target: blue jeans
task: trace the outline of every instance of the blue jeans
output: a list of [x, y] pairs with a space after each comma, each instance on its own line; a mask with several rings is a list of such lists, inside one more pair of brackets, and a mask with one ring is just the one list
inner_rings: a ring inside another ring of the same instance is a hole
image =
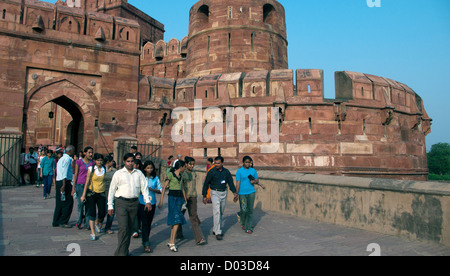
[[83, 194], [84, 189], [84, 185], [80, 184], [75, 184], [75, 191], [77, 196], [76, 201], [77, 199], [78, 214], [77, 225], [80, 226], [84, 223], [85, 227], [89, 227], [89, 223], [86, 221], [86, 217], [85, 216], [87, 213], [87, 207], [85, 203], [81, 202], [81, 200], [80, 199]]
[[[112, 224], [114, 220], [115, 213], [115, 211], [111, 217], [108, 213], [108, 212], [107, 212], [105, 228], [104, 227], [105, 231], [111, 230]], [[106, 201], [106, 210], [108, 211], [107, 200]], [[104, 221], [100, 221], [99, 219], [99, 223], [101, 223]]]
[[46, 197], [50, 194], [53, 180], [53, 175], [49, 175], [45, 176], [44, 174], [43, 179], [43, 185], [44, 183], [43, 192], [43, 196]]

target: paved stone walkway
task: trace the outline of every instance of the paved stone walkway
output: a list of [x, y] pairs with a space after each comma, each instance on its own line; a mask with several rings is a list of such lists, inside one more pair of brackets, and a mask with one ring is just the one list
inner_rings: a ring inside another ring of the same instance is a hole
[[[212, 223], [211, 205], [199, 204], [199, 215], [202, 229], [208, 242], [206, 246], [195, 246], [189, 221], [184, 227], [184, 240], [176, 242], [180, 251], [174, 254], [166, 246], [170, 232], [166, 224], [167, 201], [162, 210], [156, 210], [150, 238], [152, 253], [144, 254], [140, 239], [132, 239], [130, 251], [134, 256], [303, 256], [369, 256], [372, 251], [367, 251], [368, 244], [378, 243], [381, 256], [406, 255], [450, 255], [450, 248], [427, 242], [410, 241], [402, 238], [338, 226], [275, 213], [268, 213], [255, 209], [255, 225], [254, 233], [250, 235], [243, 232], [237, 222], [236, 213], [239, 209], [238, 204], [227, 203], [224, 225], [225, 232], [223, 241], [218, 241], [211, 235]], [[0, 256], [68, 256], [73, 252], [68, 246], [74, 243], [82, 256], [113, 256], [117, 243], [117, 235], [101, 233], [96, 241], [89, 241], [90, 232], [86, 230], [55, 228], [51, 226], [55, 201], [54, 197], [47, 200], [42, 200], [42, 188], [27, 186], [21, 187], [0, 189]], [[77, 212], [75, 204], [70, 223], [74, 224]], [[113, 225], [113, 230], [117, 230], [117, 221]]]

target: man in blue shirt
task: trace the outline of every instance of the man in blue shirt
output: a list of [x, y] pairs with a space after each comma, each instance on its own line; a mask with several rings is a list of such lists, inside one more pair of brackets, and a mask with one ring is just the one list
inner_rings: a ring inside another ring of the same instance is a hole
[[53, 227], [72, 228], [68, 223], [73, 209], [73, 197], [71, 196], [73, 175], [72, 164], [73, 160], [72, 157], [75, 151], [75, 147], [70, 145], [66, 148], [66, 152], [58, 161], [57, 165], [56, 186], [56, 197], [55, 195], [56, 202], [54, 215], [53, 220]]
[[53, 177], [55, 173], [55, 161], [53, 157], [52, 156], [53, 152], [50, 150], [45, 150], [46, 154], [46, 156], [41, 160], [40, 173], [44, 183], [43, 194], [44, 199], [47, 199], [51, 191], [51, 187], [53, 182]]
[[254, 185], [260, 185], [264, 189], [265, 187], [259, 183], [258, 175], [255, 169], [251, 167], [253, 160], [248, 156], [243, 157], [243, 167], [237, 170], [236, 175], [236, 188], [238, 192], [239, 196], [240, 208], [240, 221], [242, 228], [246, 233], [251, 234], [253, 233], [253, 228], [252, 224], [253, 218], [253, 213], [255, 197], [255, 190]]

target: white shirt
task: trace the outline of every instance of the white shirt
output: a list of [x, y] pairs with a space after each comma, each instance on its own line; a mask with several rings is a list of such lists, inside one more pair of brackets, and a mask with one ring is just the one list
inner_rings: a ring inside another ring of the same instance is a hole
[[72, 162], [73, 160], [69, 155], [65, 154], [58, 160], [57, 167], [57, 172], [56, 181], [61, 181], [64, 179], [68, 180], [72, 180], [73, 179]]
[[[94, 168], [94, 172], [96, 176], [100, 177], [104, 175], [105, 173], [105, 169], [102, 167], [100, 170], [96, 165]], [[92, 166], [90, 166], [89, 168], [88, 166], [88, 171], [91, 172], [92, 172]]]
[[144, 199], [145, 204], [151, 203], [151, 197], [148, 190], [146, 177], [144, 175], [140, 170], [134, 169], [131, 173], [124, 167], [116, 172], [113, 176], [110, 186], [108, 197], [108, 210], [112, 210], [114, 205], [115, 198], [123, 197], [129, 199], [138, 198], [141, 193]]
[[41, 163], [42, 159], [46, 156], [39, 156], [38, 159], [38, 166], [37, 167], [38, 169], [41, 168]]
[[25, 158], [25, 162], [31, 164], [37, 164], [39, 157], [37, 153], [35, 152], [34, 151], [32, 155], [31, 153], [26, 154]]
[[20, 165], [25, 165], [26, 164], [25, 160], [25, 156], [26, 154], [25, 153], [21, 153], [20, 156]]

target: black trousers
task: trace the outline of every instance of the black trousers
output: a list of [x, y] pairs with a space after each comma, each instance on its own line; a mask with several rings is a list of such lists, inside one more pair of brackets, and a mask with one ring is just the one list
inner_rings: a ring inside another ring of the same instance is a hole
[[152, 209], [150, 212], [143, 210], [145, 209], [145, 205], [139, 204], [138, 217], [138, 218], [142, 224], [142, 242], [144, 246], [149, 246], [149, 239], [151, 228], [151, 226], [153, 219], [155, 213], [156, 205], [152, 205]]
[[106, 202], [107, 200], [105, 195], [104, 194], [94, 193], [93, 195], [89, 196], [86, 197], [87, 213], [88, 219], [92, 221], [95, 221], [97, 216], [97, 212], [96, 212], [98, 209], [98, 217], [99, 221], [103, 221], [105, 216], [106, 216]]
[[29, 172], [30, 180], [30, 184], [34, 185], [35, 183], [36, 185], [36, 179], [38, 178], [37, 173], [37, 164], [30, 164], [31, 168], [28, 172]]
[[26, 185], [25, 176], [25, 175], [27, 172], [27, 171], [23, 165], [20, 165], [20, 171], [21, 181], [21, 185]]
[[61, 189], [64, 181], [56, 181], [56, 191], [55, 202], [56, 200], [52, 226], [56, 227], [60, 225], [68, 224], [73, 208], [73, 198], [71, 195], [72, 188], [72, 184], [70, 180], [66, 180], [65, 193], [66, 201], [61, 201]]
[[137, 218], [138, 208], [139, 202], [138, 198], [129, 200], [120, 198], [116, 198], [114, 203], [115, 207], [115, 212], [118, 223], [118, 246], [115, 252], [115, 256], [129, 256], [129, 248], [131, 236], [134, 230]]

